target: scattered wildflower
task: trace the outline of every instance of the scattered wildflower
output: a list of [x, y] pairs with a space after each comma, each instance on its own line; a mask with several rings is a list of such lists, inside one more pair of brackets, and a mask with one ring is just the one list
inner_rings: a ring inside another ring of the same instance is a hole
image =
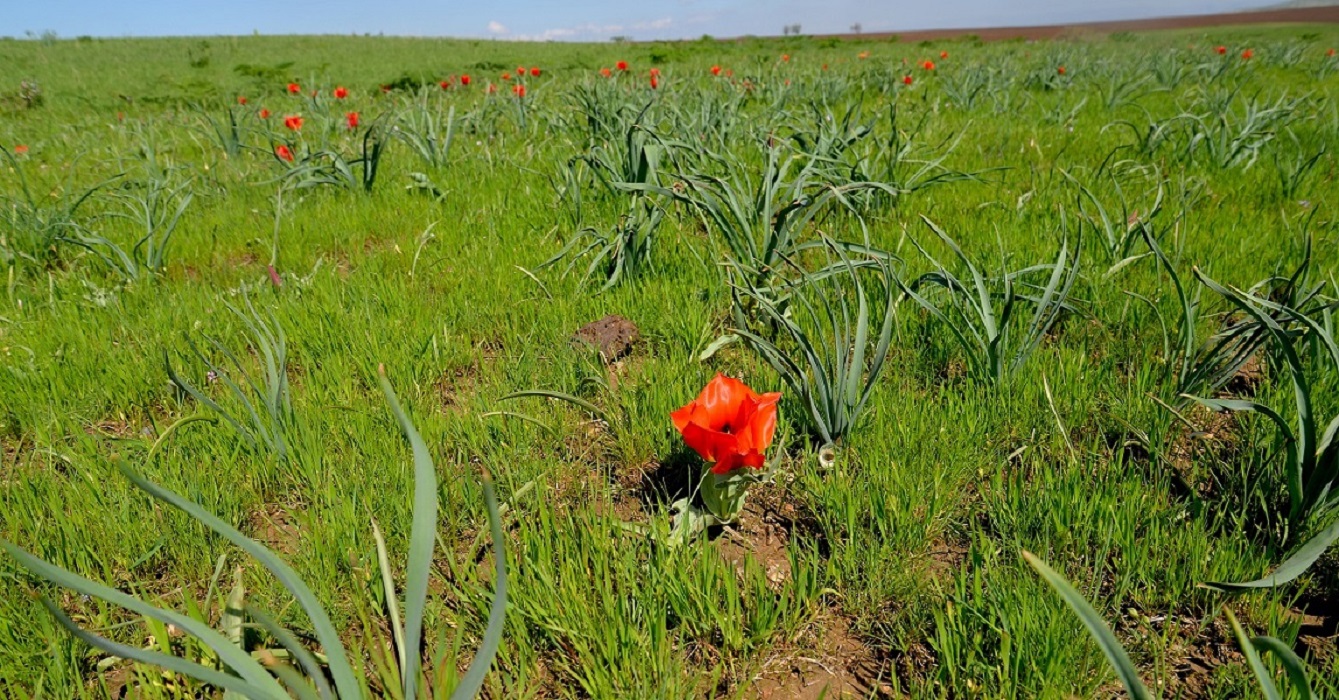
[[237, 103], [240, 105], [245, 105], [248, 103], [248, 99], [244, 96], [239, 95], [237, 98]]
[[1227, 51], [1227, 47], [1223, 45], [1219, 45], [1215, 48], [1215, 52], [1219, 55], [1226, 55]]
[[338, 99], [345, 99], [348, 95], [348, 90], [342, 86], [338, 86], [333, 92], [334, 97]]
[[541, 74], [541, 69], [538, 67], [531, 67], [529, 72], [532, 77], [539, 77]]
[[298, 94], [300, 91], [300, 86], [296, 82], [292, 82], [287, 85], [287, 89], [288, 93], [293, 94]]
[[23, 144], [16, 144], [13, 149], [14, 154], [19, 155], [23, 155], [28, 153], [29, 149], [27, 145]]
[[717, 374], [692, 402], [671, 414], [671, 419], [687, 445], [708, 462], [713, 462], [712, 472], [721, 476], [742, 467], [761, 469], [765, 463], [765, 452], [772, 442], [777, 424], [777, 404], [781, 397], [780, 393], [757, 394], [741, 381]]
[[615, 64], [615, 68], [620, 71], [628, 71], [628, 62], [620, 60]]
[[912, 75], [908, 74], [903, 77], [902, 81], [904, 85], [909, 86], [913, 84], [914, 80]]
[[1254, 53], [1253, 49], [1247, 48], [1241, 54], [1241, 60], [1248, 60], [1253, 59]]
[[287, 145], [281, 144], [275, 147], [275, 155], [282, 160], [289, 162], [293, 162], [294, 156], [292, 152]]
[[360, 121], [360, 117], [359, 113], [355, 111], [346, 113], [345, 118], [347, 126], [350, 130], [356, 129], [359, 125]]
[[469, 86], [471, 82], [471, 77], [467, 74], [462, 74], [459, 79], [462, 86]]
[[271, 113], [268, 109], [263, 108], [259, 111], [258, 116], [262, 119], [268, 119]]
[[298, 115], [291, 115], [284, 118], [284, 126], [290, 130], [297, 131], [301, 129], [304, 121], [302, 117]]
[[722, 70], [719, 65], [713, 65], [710, 70], [711, 74], [714, 76], [719, 76]]

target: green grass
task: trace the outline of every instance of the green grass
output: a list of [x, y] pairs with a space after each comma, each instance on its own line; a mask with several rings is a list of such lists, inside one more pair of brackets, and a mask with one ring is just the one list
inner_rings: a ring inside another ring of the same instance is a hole
[[[1158, 403], [1176, 400], [1160, 323], [1143, 294], [1173, 327], [1181, 310], [1168, 278], [1149, 256], [1107, 273], [1126, 256], [1080, 218], [1093, 209], [1070, 175], [1121, 218], [1117, 180], [1130, 209], [1147, 214], [1162, 180], [1166, 199], [1152, 226], [1187, 286], [1192, 265], [1240, 289], [1298, 266], [1307, 226], [1321, 279], [1339, 266], [1335, 145], [1339, 143], [1339, 71], [1318, 72], [1339, 28], [1303, 26], [1233, 28], [1043, 43], [763, 41], [578, 46], [348, 36], [0, 42], [0, 146], [29, 152], [0, 162], [0, 265], [0, 537], [78, 573], [171, 607], [202, 596], [220, 554], [241, 565], [241, 554], [182, 514], [159, 507], [119, 475], [116, 458], [280, 551], [330, 608], [336, 627], [359, 643], [377, 639], [359, 616], [381, 599], [368, 521], [375, 516], [398, 562], [411, 527], [412, 458], [376, 387], [382, 363], [438, 465], [440, 540], [423, 631], [428, 652], [458, 643], [462, 671], [486, 626], [493, 576], [475, 541], [486, 526], [479, 466], [493, 472], [506, 514], [511, 596], [502, 648], [485, 686], [488, 697], [756, 697], [755, 679], [818, 652], [835, 619], [848, 624], [892, 688], [914, 697], [1110, 696], [1116, 678], [1081, 624], [1019, 555], [1030, 550], [1075, 584], [1112, 626], [1154, 692], [1174, 696], [1187, 652], [1232, 638], [1213, 622], [1226, 602], [1252, 631], [1297, 641], [1296, 609], [1332, 609], [1339, 592], [1333, 553], [1312, 574], [1285, 588], [1233, 597], [1198, 586], [1207, 581], [1249, 581], [1269, 572], [1306, 533], [1284, 532], [1282, 468], [1269, 421], [1242, 415], [1227, 423], [1187, 408], [1191, 432]], [[821, 467], [797, 396], [782, 399], [779, 478], [752, 499], [776, 505], [788, 535], [783, 549], [736, 566], [735, 552], [764, 550], [762, 538], [726, 534], [674, 549], [620, 525], [667, 521], [668, 503], [640, 478], [690, 468], [668, 417], [720, 370], [767, 392], [784, 386], [772, 367], [738, 343], [697, 359], [732, 322], [724, 239], [686, 204], [652, 193], [664, 211], [648, 261], [605, 292], [601, 274], [581, 283], [586, 262], [538, 269], [586, 225], [609, 231], [630, 208], [617, 189], [586, 179], [579, 215], [557, 189], [564, 166], [590, 149], [586, 104], [602, 105], [622, 125], [652, 101], [644, 125], [672, 145], [659, 166], [663, 185], [713, 166], [697, 149], [724, 150], [756, 179], [769, 137], [787, 148], [822, 133], [823, 108], [839, 118], [849, 108], [873, 129], [816, 180], [886, 171], [892, 102], [911, 158], [976, 176], [823, 210], [801, 233], [862, 241], [902, 257], [895, 273], [907, 282], [934, 269], [912, 240], [962, 276], [951, 252], [920, 219], [934, 220], [987, 275], [1054, 261], [1063, 239], [1082, 248], [1072, 305], [1028, 358], [996, 381], [973, 375], [955, 337], [909, 299], [898, 305], [890, 352], [864, 410], [839, 444], [836, 463]], [[0, 688], [19, 697], [106, 697], [94, 652], [64, 633], [29, 592], [49, 592], [77, 620], [123, 642], [143, 645], [147, 633], [125, 612], [49, 589], [7, 558], [0, 559]], [[189, 423], [148, 454], [171, 423], [210, 410], [171, 385], [163, 360], [235, 414], [243, 410], [191, 351], [192, 341], [216, 364], [226, 360], [206, 335], [261, 372], [240, 316], [243, 295], [285, 332], [292, 414], [284, 423], [286, 453], [247, 444], [225, 421]], [[366, 125], [422, 107], [442, 118], [454, 106], [455, 132], [444, 163], [428, 163], [401, 141], [389, 140], [374, 186], [296, 188], [272, 153], [287, 113], [306, 117], [298, 155], [326, 148], [356, 159], [362, 142], [342, 128], [344, 111], [359, 110]], [[106, 262], [97, 235], [129, 254], [145, 227], [116, 214], [156, 178], [189, 183], [193, 196], [164, 252], [165, 268], [128, 276]], [[612, 312], [635, 321], [644, 339], [604, 394], [588, 388], [607, 371], [568, 339], [579, 326]], [[243, 573], [252, 599], [297, 630], [308, 625], [276, 582], [251, 565]], [[1251, 670], [1239, 662], [1217, 668], [1193, 687], [1209, 698], [1252, 693]], [[609, 431], [570, 403], [501, 397], [532, 388], [572, 393], [595, 402], [629, 428]], [[1189, 157], [1192, 130], [1143, 150], [1147, 126], [1186, 113], [1209, 125]], [[542, 67], [523, 102], [483, 88], [517, 65]], [[1287, 377], [1266, 364], [1254, 398], [1293, 415]], [[1328, 418], [1339, 405], [1336, 368], [1314, 362], [1313, 403]], [[1278, 104], [1287, 108], [1245, 136], [1254, 158], [1231, 155], [1248, 107]], [[144, 669], [132, 677], [148, 697], [189, 697], [191, 693]], [[1339, 675], [1333, 639], [1308, 652], [1314, 680]], [[242, 146], [231, 155], [204, 114], [225, 126], [229, 108], [240, 117]], [[1205, 337], [1230, 305], [1205, 288], [1199, 333]], [[20, 79], [36, 79], [44, 100], [30, 109], [17, 96]], [[613, 88], [596, 71], [620, 59], [634, 66]], [[378, 89], [404, 77], [427, 84], [423, 94]], [[470, 90], [440, 91], [437, 79], [470, 73]], [[316, 102], [283, 93], [290, 79], [325, 95]], [[715, 63], [734, 71], [735, 86], [707, 71]], [[645, 75], [653, 64], [664, 73], [654, 94]], [[327, 97], [336, 84], [351, 90], [346, 104]], [[1152, 445], [1126, 449], [1138, 430]], [[441, 196], [414, 186], [419, 172]], [[499, 414], [522, 412], [548, 427]]]

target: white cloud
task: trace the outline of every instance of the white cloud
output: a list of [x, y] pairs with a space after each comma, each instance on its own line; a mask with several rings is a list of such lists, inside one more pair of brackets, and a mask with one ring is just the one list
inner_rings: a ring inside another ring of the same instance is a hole
[[632, 25], [632, 29], [641, 31], [663, 29], [669, 28], [673, 23], [672, 18], [668, 17], [658, 19], [644, 22], [639, 22]]
[[487, 28], [490, 33], [496, 35], [505, 35], [509, 31], [505, 25], [495, 20], [488, 22]]

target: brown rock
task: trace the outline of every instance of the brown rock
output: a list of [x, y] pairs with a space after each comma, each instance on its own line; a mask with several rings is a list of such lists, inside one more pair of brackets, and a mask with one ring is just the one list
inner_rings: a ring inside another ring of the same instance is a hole
[[640, 337], [639, 328], [629, 320], [619, 315], [610, 315], [582, 326], [573, 336], [574, 343], [583, 344], [598, 351], [605, 362], [613, 362], [629, 354]]

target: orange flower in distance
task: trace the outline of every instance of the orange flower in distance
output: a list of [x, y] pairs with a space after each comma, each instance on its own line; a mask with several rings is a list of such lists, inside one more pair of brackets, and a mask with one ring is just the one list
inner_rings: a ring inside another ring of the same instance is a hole
[[710, 70], [711, 74], [714, 76], [719, 76], [722, 70], [719, 65], [713, 65]]
[[628, 62], [620, 60], [615, 64], [615, 68], [620, 71], [628, 71]]
[[912, 75], [908, 74], [903, 77], [902, 81], [904, 85], [909, 86], [913, 84], [914, 80]]
[[291, 115], [284, 118], [284, 126], [290, 130], [295, 131], [300, 130], [303, 124], [303, 117], [296, 115]]
[[291, 82], [287, 85], [287, 89], [288, 93], [293, 94], [298, 94], [300, 91], [300, 86], [296, 83]]
[[496, 86], [490, 82], [487, 86], [486, 91], [487, 94], [494, 94], [496, 91]]
[[1066, 73], [1066, 69], [1064, 65], [1057, 67], [1057, 71], [1059, 75], [1065, 75]]
[[513, 86], [513, 92], [517, 98], [524, 98], [526, 95], [526, 89], [525, 85], [521, 84], [517, 84]]
[[450, 79], [440, 81], [439, 85], [442, 90], [447, 90], [452, 87], [452, 83]]
[[258, 116], [262, 119], [268, 119], [271, 113], [268, 109], [263, 108], [259, 111]]
[[1227, 49], [1225, 45], [1220, 45], [1215, 48], [1215, 52], [1219, 55], [1224, 55], [1227, 53]]
[[759, 469], [765, 465], [765, 452], [772, 443], [777, 425], [777, 404], [781, 397], [780, 393], [758, 394], [738, 380], [717, 374], [691, 403], [671, 413], [671, 419], [687, 445], [708, 462], [713, 462], [712, 473], [723, 475], [743, 467]]
[[606, 67], [600, 69], [600, 72], [603, 77], [608, 78], [612, 76], [612, 70]]
[[333, 92], [334, 97], [338, 99], [345, 99], [348, 95], [348, 90], [342, 86], [338, 86]]
[[462, 86], [469, 86], [471, 82], [470, 76], [466, 74], [462, 74], [459, 79]]
[[248, 103], [248, 99], [244, 96], [237, 96], [237, 103], [240, 105], [245, 105]]
[[517, 70], [516, 72], [518, 76], [524, 76], [527, 72], [525, 67], [523, 66], [518, 66]]
[[1254, 55], [1253, 49], [1248, 48], [1244, 50], [1241, 54], [1242, 60], [1250, 60]]
[[532, 77], [539, 77], [541, 74], [541, 69], [538, 67], [532, 67], [529, 72]]
[[926, 60], [922, 63], [922, 67], [924, 70], [931, 71], [935, 69], [935, 64], [930, 60]]
[[287, 162], [293, 162], [294, 158], [293, 154], [288, 146], [281, 144], [275, 147], [275, 155], [279, 158]]
[[354, 111], [352, 112], [348, 112], [345, 116], [347, 126], [351, 130], [355, 129], [359, 126], [360, 120], [360, 116], [358, 112]]
[[500, 79], [504, 81], [510, 81], [512, 77], [510, 72], [505, 72], [501, 74]]
[[866, 50], [867, 51], [862, 51], [857, 54], [857, 58], [860, 60], [866, 60], [871, 56], [870, 51]]
[[653, 72], [649, 77], [650, 86], [653, 90], [658, 88], [659, 80], [659, 76]]
[[942, 61], [942, 59], [946, 59], [949, 57], [949, 53], [945, 50], [940, 52], [940, 57]]
[[13, 149], [13, 152], [17, 155], [22, 155], [27, 154], [29, 150], [28, 146], [21, 144], [16, 144]]
[[1326, 52], [1326, 56], [1331, 58], [1335, 56], [1336, 54], [1336, 49], [1332, 48], [1329, 48]]

